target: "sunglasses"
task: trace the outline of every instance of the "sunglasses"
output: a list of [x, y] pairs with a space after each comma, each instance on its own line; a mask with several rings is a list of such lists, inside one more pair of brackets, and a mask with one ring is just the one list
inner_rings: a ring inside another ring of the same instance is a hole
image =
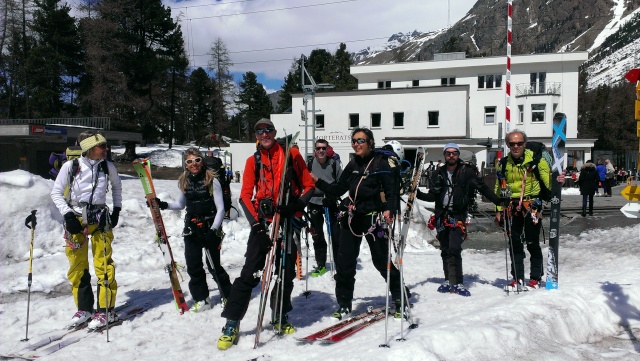
[[356, 138], [358, 139], [353, 139], [351, 140], [352, 144], [363, 144], [367, 142], [367, 139], [365, 138]]
[[274, 128], [267, 127], [267, 128], [256, 129], [255, 134], [260, 135], [264, 134], [265, 133], [270, 133], [274, 131], [276, 129]]
[[445, 151], [443, 154], [446, 156], [457, 156], [461, 153], [458, 151], [452, 151], [454, 152]]
[[522, 141], [520, 142], [509, 142], [509, 146], [512, 147], [519, 146], [517, 147], [521, 147], [526, 143]]
[[325, 150], [328, 148], [326, 147], [315, 147], [316, 152], [317, 151]]
[[103, 143], [95, 146], [98, 148], [103, 149], [107, 149], [108, 147], [109, 146], [105, 143]]
[[202, 160], [201, 156], [196, 158], [190, 159], [186, 159], [185, 162], [188, 165], [190, 165], [195, 162], [196, 163], [200, 163]]

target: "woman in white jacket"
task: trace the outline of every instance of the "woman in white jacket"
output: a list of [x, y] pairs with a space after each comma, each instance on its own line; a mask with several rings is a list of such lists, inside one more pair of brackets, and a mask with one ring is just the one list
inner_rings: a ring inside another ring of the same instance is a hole
[[[116, 301], [117, 285], [111, 245], [113, 238], [112, 228], [117, 225], [122, 204], [122, 190], [120, 178], [114, 165], [106, 160], [108, 150], [107, 141], [103, 135], [88, 131], [80, 134], [78, 139], [82, 152], [82, 156], [64, 163], [55, 181], [51, 194], [52, 200], [64, 218], [66, 246], [65, 252], [69, 261], [69, 268], [67, 276], [71, 284], [72, 292], [78, 310], [73, 316], [69, 327], [74, 327], [89, 322], [88, 328], [98, 328], [118, 319], [113, 310]], [[88, 253], [88, 241], [90, 237], [95, 274], [98, 279], [98, 303], [94, 314], [94, 298], [89, 270]], [[106, 199], [110, 183], [113, 207], [110, 214]], [[105, 285], [105, 269], [107, 277]]]

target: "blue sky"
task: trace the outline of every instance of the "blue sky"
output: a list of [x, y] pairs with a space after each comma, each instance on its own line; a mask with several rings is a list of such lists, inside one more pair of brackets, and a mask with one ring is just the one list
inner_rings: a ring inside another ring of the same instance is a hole
[[409, 32], [416, 30], [424, 32], [443, 28], [462, 18], [477, 0], [404, 0], [400, 1], [378, 0], [206, 0], [162, 0], [165, 5], [171, 7], [173, 17], [179, 20], [185, 39], [185, 45], [192, 67], [206, 67], [210, 45], [219, 37], [227, 45], [233, 65], [231, 70], [236, 80], [240, 80], [245, 72], [253, 71], [269, 93], [279, 89], [294, 60], [302, 54], [308, 55], [314, 49], [322, 47], [333, 54], [341, 42], [346, 42], [348, 51], [355, 52], [368, 47], [382, 44], [392, 35], [399, 32]]

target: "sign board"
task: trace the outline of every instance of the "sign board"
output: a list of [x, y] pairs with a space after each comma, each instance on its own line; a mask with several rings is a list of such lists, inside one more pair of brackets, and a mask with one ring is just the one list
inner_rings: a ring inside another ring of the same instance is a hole
[[626, 186], [621, 192], [621, 195], [626, 199], [630, 201], [640, 201], [640, 186], [636, 186], [628, 185], [630, 186]]
[[640, 218], [640, 203], [627, 203], [626, 205], [621, 208], [621, 212], [628, 218]]

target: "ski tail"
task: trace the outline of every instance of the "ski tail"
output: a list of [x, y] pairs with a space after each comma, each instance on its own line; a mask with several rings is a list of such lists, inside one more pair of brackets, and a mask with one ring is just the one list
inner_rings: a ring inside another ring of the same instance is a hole
[[560, 227], [560, 222], [562, 183], [558, 182], [557, 179], [563, 171], [565, 156], [567, 121], [565, 113], [556, 113], [553, 119], [553, 127], [552, 150], [554, 160], [551, 166], [552, 173], [551, 186], [552, 195], [549, 236], [548, 259], [547, 270], [546, 289], [558, 289], [558, 260]]

